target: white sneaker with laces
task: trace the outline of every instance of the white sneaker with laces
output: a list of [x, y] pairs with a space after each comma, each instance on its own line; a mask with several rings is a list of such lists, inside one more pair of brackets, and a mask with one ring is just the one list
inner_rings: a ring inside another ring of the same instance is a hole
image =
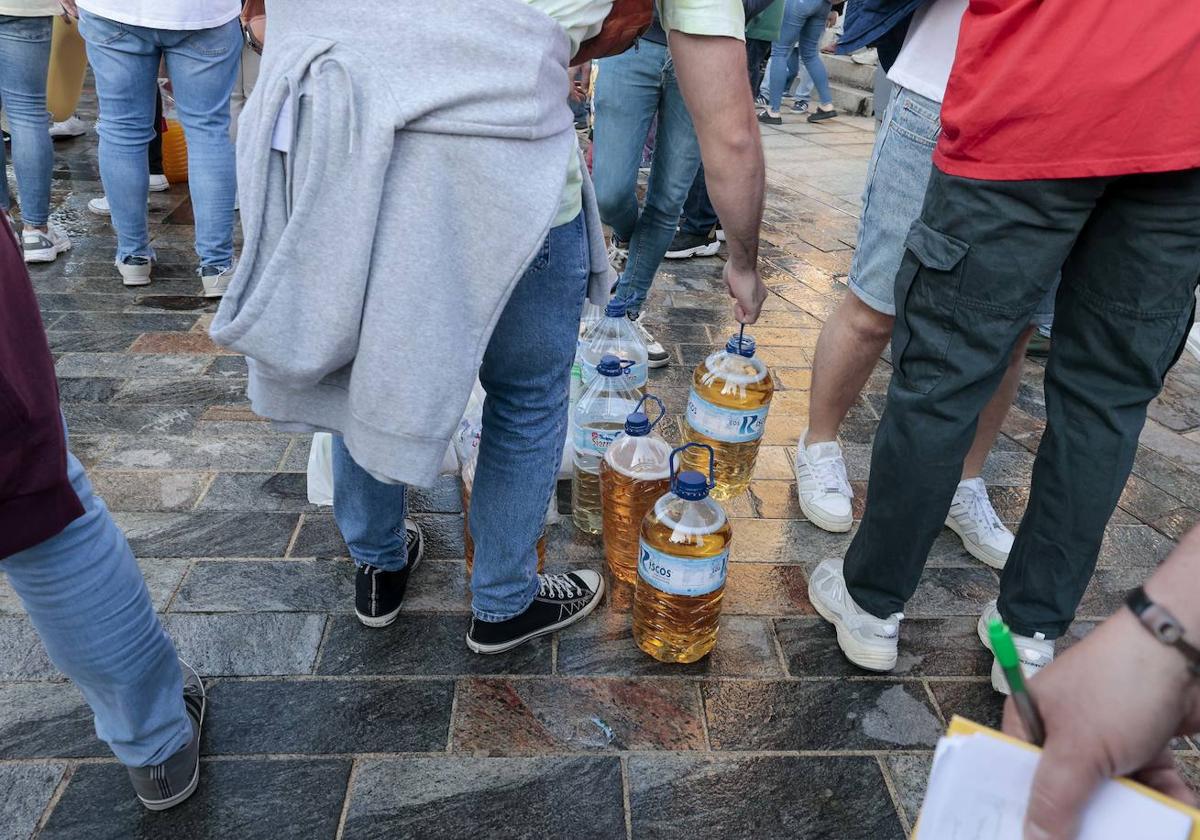
[[966, 550], [974, 557], [992, 568], [1003, 569], [1014, 541], [1013, 533], [1000, 521], [989, 499], [986, 485], [980, 477], [960, 481], [944, 524], [958, 534]]
[[819, 615], [836, 627], [838, 645], [849, 661], [862, 668], [875, 671], [891, 671], [897, 663], [899, 627], [904, 613], [894, 613], [886, 619], [881, 619], [860, 609], [849, 593], [843, 578], [843, 559], [826, 559], [819, 564], [810, 577], [808, 592], [810, 600]]
[[89, 200], [87, 206], [88, 210], [94, 214], [107, 217], [111, 215], [111, 209], [106, 196], [102, 196]]
[[649, 368], [661, 368], [667, 366], [670, 360], [670, 355], [663, 345], [647, 330], [640, 317], [632, 320], [631, 324], [647, 348], [648, 359], [647, 364]]
[[170, 186], [168, 179], [164, 174], [150, 174], [148, 188], [150, 192], [160, 192], [169, 190]]
[[23, 227], [21, 240], [24, 260], [27, 263], [44, 263], [53, 262], [59, 254], [68, 250], [72, 247], [70, 239], [64, 231], [53, 223], [48, 223], [46, 232], [39, 231], [27, 225]]
[[[1036, 633], [1033, 637], [1023, 636], [1013, 633], [1012, 637], [1021, 665], [1023, 675], [1027, 680], [1035, 675], [1052, 662], [1055, 656], [1054, 640], [1047, 640], [1043, 633]], [[994, 599], [985, 608], [977, 624], [977, 631], [980, 641], [990, 653], [991, 647], [988, 630], [992, 620], [1001, 617], [998, 611], [997, 603]], [[992, 688], [1005, 695], [1011, 694], [999, 661], [994, 659], [991, 671]]]
[[72, 138], [84, 135], [88, 131], [89, 125], [73, 114], [66, 120], [52, 123], [49, 129], [49, 136], [54, 139]]
[[841, 533], [849, 531], [853, 523], [852, 506], [853, 491], [849, 483], [845, 464], [839, 444], [835, 441], [817, 443], [810, 446], [806, 443], [807, 429], [798, 442], [794, 471], [796, 479], [799, 504], [803, 513], [810, 522], [827, 531]]
[[624, 271], [626, 265], [628, 260], [628, 247], [629, 243], [621, 243], [614, 234], [610, 239], [607, 255], [611, 266], [615, 272], [619, 274]]

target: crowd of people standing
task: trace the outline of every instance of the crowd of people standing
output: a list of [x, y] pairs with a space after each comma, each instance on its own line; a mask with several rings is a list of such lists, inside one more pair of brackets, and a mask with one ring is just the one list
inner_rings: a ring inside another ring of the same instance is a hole
[[[252, 408], [288, 429], [334, 431], [334, 515], [356, 566], [355, 613], [368, 629], [395, 621], [425, 542], [407, 511], [406, 485], [430, 485], [477, 376], [488, 394], [469, 514], [475, 551], [468, 647], [479, 654], [501, 653], [586, 618], [604, 596], [604, 575], [594, 570], [539, 574], [536, 547], [558, 472], [581, 307], [615, 297], [646, 343], [650, 367], [671, 362], [642, 313], [663, 259], [727, 253], [721, 270], [739, 322], [754, 324], [768, 295], [757, 270], [765, 172], [759, 125], [783, 123], [782, 97], [802, 64], [816, 92], [808, 122], [836, 118], [819, 42], [838, 13], [827, 0], [661, 0], [631, 49], [599, 58], [590, 108], [579, 105], [592, 75], [571, 70], [613, 17], [638, 4], [608, 0], [480, 0], [468, 15], [451, 0], [423, 0], [383, 13], [369, 0], [247, 3], [231, 0], [0, 0], [0, 102], [8, 112], [23, 234], [3, 239], [5, 312], [0, 313], [0, 419], [10, 424], [0, 456], [0, 561], [58, 667], [79, 685], [146, 807], [170, 808], [196, 789], [204, 683], [176, 654], [152, 607], [127, 544], [66, 445], [51, 361], [21, 262], [51, 261], [71, 244], [49, 219], [51, 149], [45, 96], [54, 15], [64, 12], [85, 40], [99, 103], [99, 169], [116, 237], [115, 270], [128, 287], [151, 283], [154, 260], [147, 217], [160, 69], [165, 67], [187, 141], [200, 293], [222, 299], [211, 337], [249, 358]], [[866, 511], [844, 559], [825, 560], [810, 574], [809, 596], [850, 662], [876, 672], [896, 667], [904, 612], [938, 531], [950, 526], [973, 557], [1002, 572], [999, 598], [980, 615], [980, 628], [998, 616], [1014, 629], [1023, 666], [1055, 710], [1078, 685], [1061, 676], [1101, 655], [1093, 642], [1051, 666], [1092, 573], [1105, 527], [1130, 471], [1147, 407], [1185, 346], [1200, 276], [1200, 112], [1170, 92], [1200, 79], [1200, 18], [1168, 0], [1148, 1], [1142, 36], [1155, 50], [1129, 50], [1129, 23], [1100, 0], [1079, 0], [1063, 10], [1021, 0], [1003, 10], [962, 0], [850, 0], [839, 50], [874, 46], [892, 86], [872, 153], [849, 289], [817, 344], [807, 430], [796, 444], [798, 504], [815, 528], [852, 530], [852, 495], [837, 431], [890, 340], [894, 370], [873, 450]], [[1197, 719], [1183, 658], [1144, 654], [1143, 630], [1123, 614], [1103, 631], [1132, 652], [1119, 668], [1174, 699], [1161, 718], [1110, 736], [1104, 752], [1077, 749], [1087, 732], [1060, 711], [1046, 743], [1062, 794], [1031, 814], [1052, 838], [1068, 838], [1086, 778], [1153, 767], [1166, 737]], [[998, 519], [980, 473], [1016, 392], [1027, 341], [1053, 316], [1054, 328], [1045, 381], [1047, 416], [1027, 510], [1015, 536]], [[1200, 634], [1195, 584], [1180, 584], [1200, 561], [1194, 538], [1146, 584], [1149, 597]], [[442, 357], [436, 394], [411, 362], [431, 346], [457, 348]], [[1103, 97], [1138, 109], [1140, 130], [1091, 109]], [[651, 130], [654, 148], [642, 201], [636, 187]], [[236, 168], [230, 107], [253, 90], [238, 123]], [[592, 120], [590, 168], [575, 131]], [[247, 23], [266, 14], [270, 22], [262, 44]], [[235, 205], [246, 243], [234, 260]], [[1111, 714], [1132, 705], [1116, 695]]]

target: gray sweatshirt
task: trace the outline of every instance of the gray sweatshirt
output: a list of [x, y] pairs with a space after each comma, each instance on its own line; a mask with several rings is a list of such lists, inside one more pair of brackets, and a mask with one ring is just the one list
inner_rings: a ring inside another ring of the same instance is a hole
[[[408, 0], [390, 5], [371, 0], [288, 0], [271, 4], [261, 75], [238, 125], [238, 184], [245, 244], [235, 276], [211, 327], [212, 339], [249, 357], [251, 407], [288, 430], [340, 432], [356, 462], [379, 477], [421, 485], [434, 483], [445, 448], [463, 412], [490, 336], [511, 292], [537, 253], [557, 212], [571, 154], [579, 154], [567, 99], [569, 40], [554, 19], [518, 0]], [[585, 169], [584, 204], [592, 267], [589, 297], [603, 302], [611, 281], [595, 199]]]

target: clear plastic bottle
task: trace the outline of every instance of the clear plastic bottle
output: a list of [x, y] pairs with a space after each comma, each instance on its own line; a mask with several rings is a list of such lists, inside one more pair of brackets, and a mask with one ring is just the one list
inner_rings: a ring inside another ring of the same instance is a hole
[[622, 360], [628, 360], [633, 363], [628, 374], [628, 381], [635, 388], [644, 390], [648, 375], [648, 352], [644, 342], [626, 316], [626, 304], [622, 299], [609, 300], [602, 317], [585, 334], [581, 362], [582, 385], [586, 388], [595, 376], [595, 369], [605, 354], [611, 354]]
[[584, 389], [583, 380], [583, 370], [585, 366], [583, 359], [583, 352], [585, 345], [585, 336], [604, 316], [604, 309], [589, 300], [585, 300], [578, 331], [577, 346], [575, 357], [571, 372], [570, 405], [570, 415], [572, 427], [573, 421], [574, 409]]
[[[711, 495], [717, 499], [729, 499], [744, 491], [750, 483], [774, 388], [773, 380], [765, 364], [754, 357], [755, 343], [751, 336], [732, 336], [724, 350], [711, 354], [695, 370], [684, 423], [684, 440], [709, 446], [715, 454], [715, 485]], [[696, 449], [683, 454], [684, 465], [691, 469], [703, 469], [705, 459]]]
[[[633, 638], [640, 649], [660, 661], [684, 663], [697, 661], [709, 653], [716, 644], [733, 531], [723, 508], [708, 495], [712, 486], [713, 450], [704, 444], [689, 443], [671, 453], [669, 468], [673, 476], [672, 491], [661, 497], [643, 519], [640, 532], [640, 548], [633, 614]], [[689, 454], [689, 450], [708, 455], [708, 476], [691, 470], [674, 474], [676, 454]]]
[[[672, 447], [653, 429], [665, 415], [665, 408], [658, 398], [648, 394], [639, 402], [635, 411], [626, 418], [624, 432], [618, 435], [606, 451], [600, 470], [602, 496], [604, 549], [609, 568], [615, 578], [627, 584], [636, 583], [640, 527], [645, 514], [661, 496], [669, 490], [670, 481], [669, 462]], [[660, 413], [652, 424], [642, 408], [647, 399], [657, 403]]]
[[574, 467], [572, 481], [572, 513], [577, 527], [588, 533], [599, 534], [602, 529], [602, 504], [600, 484], [600, 464], [608, 447], [623, 428], [626, 417], [633, 412], [641, 396], [629, 383], [625, 372], [632, 364], [610, 354], [603, 356], [596, 368], [596, 375], [581, 397], [575, 411], [574, 438]]

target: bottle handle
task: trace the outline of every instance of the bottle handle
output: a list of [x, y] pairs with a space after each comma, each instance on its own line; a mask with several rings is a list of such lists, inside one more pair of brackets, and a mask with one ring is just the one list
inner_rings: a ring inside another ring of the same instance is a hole
[[675, 456], [689, 448], [695, 447], [704, 449], [708, 451], [709, 459], [708, 481], [707, 486], [710, 491], [715, 488], [715, 454], [713, 448], [706, 444], [693, 441], [672, 450], [669, 457], [669, 472], [671, 479], [671, 487], [673, 492], [677, 476], [675, 465]]
[[644, 403], [648, 400], [652, 400], [658, 407], [661, 413], [649, 424], [652, 431], [656, 425], [664, 418], [666, 413], [664, 404], [657, 396], [647, 393], [638, 401], [633, 412], [641, 411]]
[[620, 360], [621, 376], [628, 375], [635, 365], [635, 361], [622, 359]]

